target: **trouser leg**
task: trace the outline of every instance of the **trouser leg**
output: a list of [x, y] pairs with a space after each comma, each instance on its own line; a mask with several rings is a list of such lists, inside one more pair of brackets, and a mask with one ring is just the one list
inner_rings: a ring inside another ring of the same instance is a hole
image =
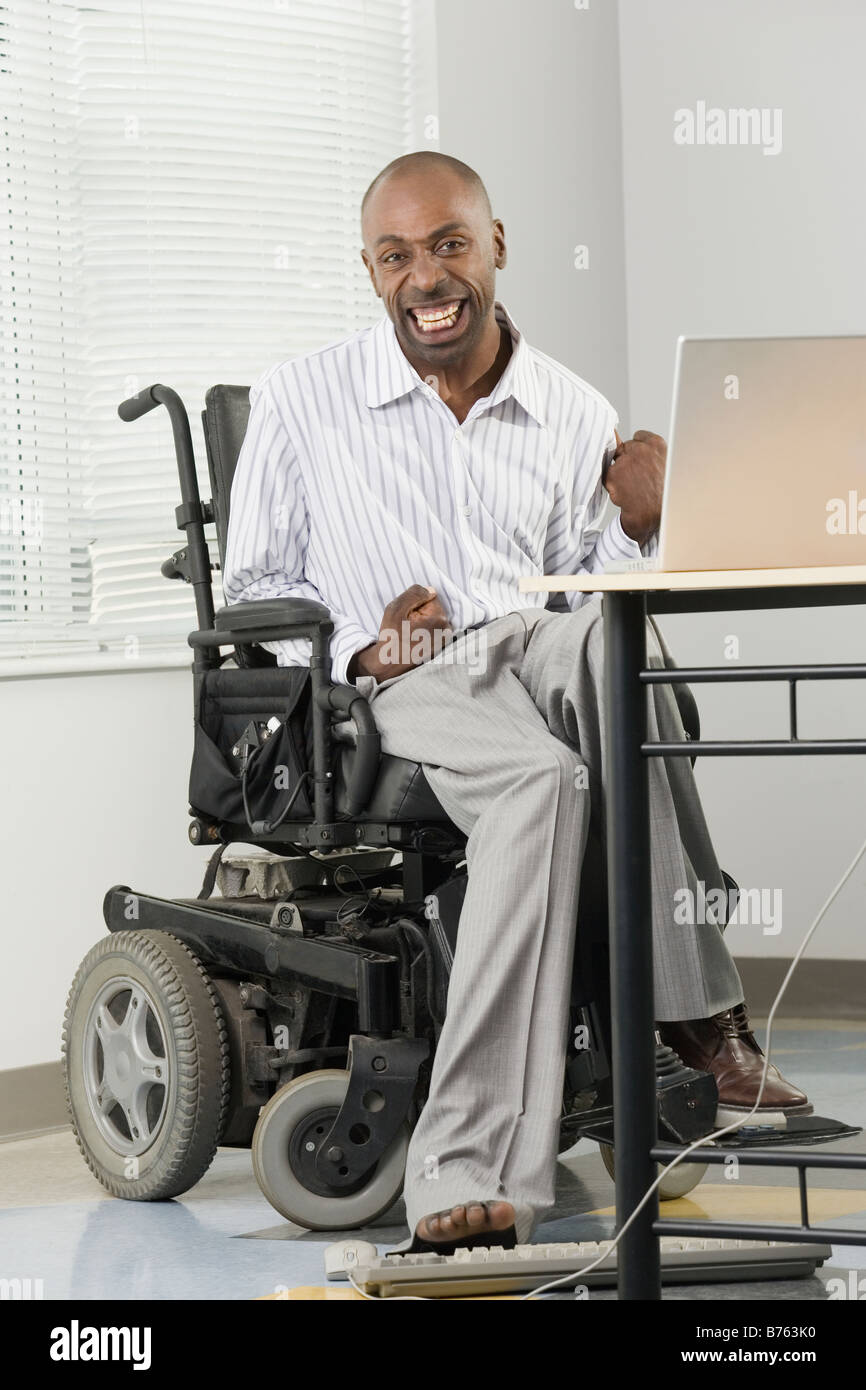
[[385, 752], [423, 761], [428, 779], [449, 816], [467, 833], [468, 881], [448, 995], [446, 1018], [437, 1048], [429, 1095], [410, 1144], [404, 1195], [411, 1230], [423, 1215], [471, 1200], [507, 1199], [516, 1207], [518, 1240], [526, 1240], [539, 1213], [553, 1204], [580, 868], [588, 825], [589, 802], [574, 789], [584, 770], [580, 754], [553, 736], [516, 675], [524, 654], [527, 626], [518, 614], [488, 626], [484, 670], [430, 663], [377, 689], [371, 702]]
[[[689, 758], [648, 759], [652, 848], [652, 902], [655, 1014], [659, 1021], [709, 1017], [743, 1000], [740, 977], [711, 911], [701, 908], [706, 893], [726, 888], [708, 831]], [[605, 719], [603, 673], [603, 625], [600, 600], [593, 599], [572, 614], [545, 612], [533, 628], [519, 676], [554, 736], [580, 748], [588, 769], [590, 800], [604, 838], [605, 768]], [[676, 701], [668, 684], [648, 686], [648, 739], [681, 740], [685, 737]], [[648, 664], [661, 668], [665, 663], [654, 624], [647, 623]]]

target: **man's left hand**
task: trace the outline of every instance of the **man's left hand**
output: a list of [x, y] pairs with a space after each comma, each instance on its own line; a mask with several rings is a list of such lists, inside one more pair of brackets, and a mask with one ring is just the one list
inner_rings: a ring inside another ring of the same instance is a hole
[[602, 480], [612, 500], [620, 509], [622, 526], [625, 534], [643, 546], [659, 527], [667, 450], [667, 444], [661, 436], [645, 430], [637, 430], [633, 439], [623, 442], [616, 433], [617, 448]]

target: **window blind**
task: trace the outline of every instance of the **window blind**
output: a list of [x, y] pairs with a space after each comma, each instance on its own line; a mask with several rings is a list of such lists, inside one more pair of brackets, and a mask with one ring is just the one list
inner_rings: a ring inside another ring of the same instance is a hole
[[132, 659], [158, 651], [185, 654], [185, 635], [195, 624], [190, 586], [162, 579], [159, 564], [183, 543], [172, 517], [179, 498], [170, 428], [163, 409], [127, 426], [115, 415], [118, 402], [157, 380], [178, 389], [190, 412], [204, 495], [209, 495], [199, 415], [207, 387], [218, 381], [248, 383], [274, 362], [320, 347], [380, 316], [360, 255], [359, 205], [368, 182], [386, 162], [409, 149], [435, 145], [435, 50], [432, 5], [426, 0], [275, 0], [239, 6], [214, 0], [105, 0], [85, 9], [51, 0], [18, 0], [0, 8], [7, 253], [1, 271], [7, 318], [0, 364], [0, 401], [5, 443], [0, 469], [0, 660], [113, 652]]

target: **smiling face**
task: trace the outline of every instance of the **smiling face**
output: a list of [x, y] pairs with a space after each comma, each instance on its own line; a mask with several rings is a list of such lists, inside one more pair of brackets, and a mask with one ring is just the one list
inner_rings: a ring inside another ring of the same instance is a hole
[[493, 322], [496, 270], [505, 266], [504, 232], [501, 221], [491, 220], [483, 197], [454, 171], [432, 162], [388, 174], [369, 196], [363, 215], [363, 258], [407, 359], [433, 369], [459, 365], [470, 357]]

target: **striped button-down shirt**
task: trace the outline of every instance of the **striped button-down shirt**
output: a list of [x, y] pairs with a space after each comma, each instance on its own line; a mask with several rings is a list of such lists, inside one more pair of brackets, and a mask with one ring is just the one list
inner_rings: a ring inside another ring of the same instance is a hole
[[[455, 632], [523, 608], [577, 608], [586, 594], [521, 594], [520, 576], [598, 572], [610, 561], [633, 559], [655, 552], [655, 538], [643, 549], [625, 534], [601, 482], [603, 460], [615, 449], [616, 412], [607, 400], [574, 373], [528, 344], [499, 302], [495, 316], [512, 333], [512, 355], [490, 395], [476, 402], [461, 425], [428, 379], [423, 381], [403, 353], [389, 318], [323, 349], [272, 367], [250, 389], [251, 414], [232, 489], [224, 579], [227, 603], [284, 596], [312, 598], [327, 605], [335, 624], [331, 641], [332, 679], [345, 683], [352, 654], [376, 640], [387, 604], [414, 583], [434, 587]], [[283, 665], [307, 664], [311, 653], [308, 638], [268, 644]]]

